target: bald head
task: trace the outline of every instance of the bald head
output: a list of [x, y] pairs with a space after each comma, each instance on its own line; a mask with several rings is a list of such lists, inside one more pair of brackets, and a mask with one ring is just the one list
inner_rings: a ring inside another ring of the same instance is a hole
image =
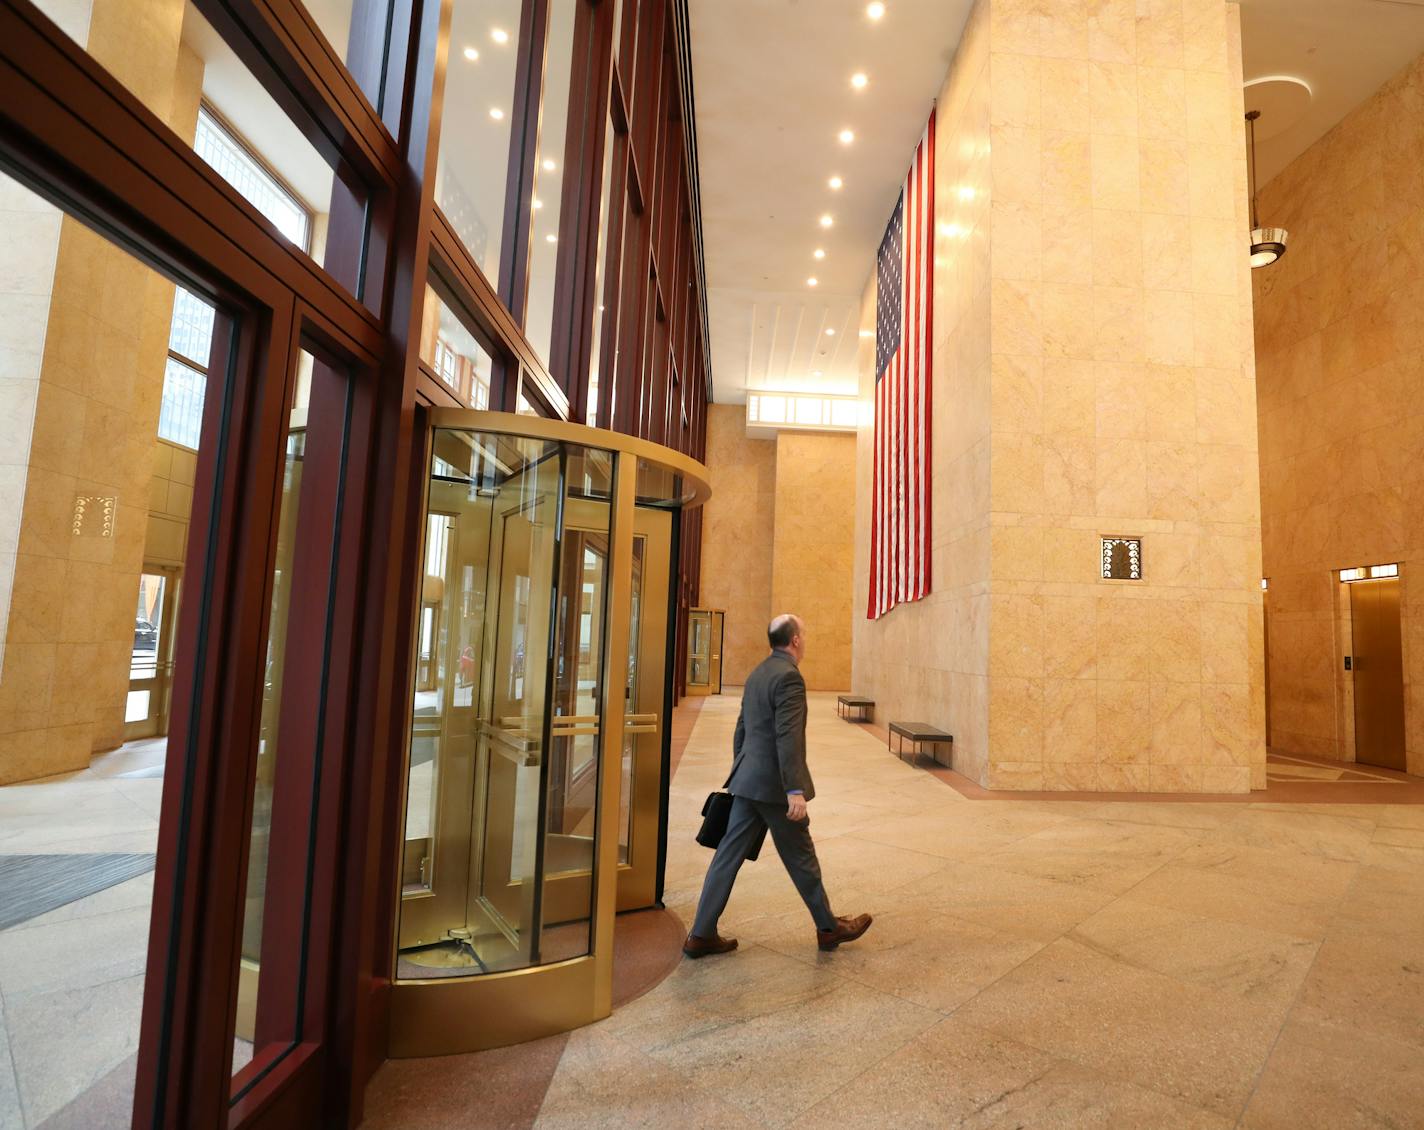
[[784, 613], [775, 617], [768, 626], [768, 638], [771, 648], [789, 651], [799, 664], [805, 650], [805, 625], [800, 617], [790, 613]]

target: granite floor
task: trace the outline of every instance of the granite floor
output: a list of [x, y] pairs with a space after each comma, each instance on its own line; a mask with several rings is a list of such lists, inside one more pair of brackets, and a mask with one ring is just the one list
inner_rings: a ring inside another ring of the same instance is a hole
[[[0, 1128], [127, 1125], [114, 1112], [127, 1112], [131, 1102], [153, 886], [152, 871], [146, 872], [0, 930]], [[102, 853], [150, 856], [156, 846], [165, 742], [133, 744], [98, 759], [86, 771], [0, 789], [0, 855], [56, 858], [55, 876], [65, 874], [60, 858]], [[104, 1117], [80, 1116], [77, 1099], [100, 1092]]]
[[[890, 755], [869, 730], [837, 720], [832, 696], [812, 696], [810, 739], [818, 796], [810, 808], [827, 884], [839, 913], [874, 912], [877, 924], [861, 942], [829, 955], [816, 950], [808, 917], [772, 853], [745, 868], [722, 926], [742, 943], [735, 955], [683, 963], [655, 989], [568, 1039], [533, 1123], [540, 1127], [984, 1127], [1281, 1128], [1416, 1127], [1424, 1125], [1424, 805], [1241, 803], [1173, 801], [974, 800]], [[673, 782], [667, 905], [687, 920], [709, 855], [691, 841], [702, 799], [724, 777], [738, 701], [733, 692], [705, 702]], [[413, 1112], [409, 1127], [434, 1126]], [[473, 1110], [459, 1125], [482, 1125]]]

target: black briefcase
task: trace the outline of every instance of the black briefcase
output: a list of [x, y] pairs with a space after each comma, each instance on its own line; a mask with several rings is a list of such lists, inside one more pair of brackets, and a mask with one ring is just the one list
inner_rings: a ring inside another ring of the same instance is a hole
[[[734, 797], [727, 792], [719, 790], [710, 793], [702, 808], [703, 822], [696, 836], [696, 843], [715, 850], [720, 844], [726, 832]], [[745, 858], [749, 860], [757, 859], [768, 829], [763, 824], [756, 838], [750, 846]]]
[[704, 847], [715, 849], [720, 843], [726, 831], [734, 798], [727, 792], [719, 790], [709, 794], [702, 810], [703, 821], [695, 840]]

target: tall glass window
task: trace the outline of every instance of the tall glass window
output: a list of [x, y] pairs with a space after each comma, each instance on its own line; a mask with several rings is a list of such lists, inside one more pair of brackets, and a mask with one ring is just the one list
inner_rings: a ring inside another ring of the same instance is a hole
[[567, 138], [570, 108], [570, 82], [576, 17], [579, 5], [587, 0], [550, 0], [538, 156], [535, 173], [525, 328], [528, 341], [547, 366], [551, 351], [560, 223], [566, 176]]
[[435, 194], [436, 202], [486, 277], [497, 281], [502, 242], [520, 32], [521, 0], [457, 0], [453, 14]]
[[462, 403], [476, 409], [487, 409], [490, 405], [492, 356], [440, 296], [433, 286], [427, 284], [424, 302], [420, 357]]

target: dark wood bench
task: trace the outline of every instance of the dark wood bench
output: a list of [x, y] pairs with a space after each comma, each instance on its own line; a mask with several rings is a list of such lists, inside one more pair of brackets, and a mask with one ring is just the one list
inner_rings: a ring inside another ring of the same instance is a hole
[[837, 711], [839, 716], [847, 720], [859, 722], [868, 722], [872, 720], [873, 712], [875, 703], [873, 699], [852, 695], [839, 695], [837, 702]]
[[[943, 745], [952, 745], [953, 736], [925, 722], [891, 722], [888, 727], [887, 747], [903, 758], [907, 743], [911, 754], [912, 763], [917, 761], [925, 746], [932, 747], [929, 756], [938, 764], [949, 766], [949, 760], [940, 761], [937, 748]], [[891, 745], [898, 736], [898, 746]]]

